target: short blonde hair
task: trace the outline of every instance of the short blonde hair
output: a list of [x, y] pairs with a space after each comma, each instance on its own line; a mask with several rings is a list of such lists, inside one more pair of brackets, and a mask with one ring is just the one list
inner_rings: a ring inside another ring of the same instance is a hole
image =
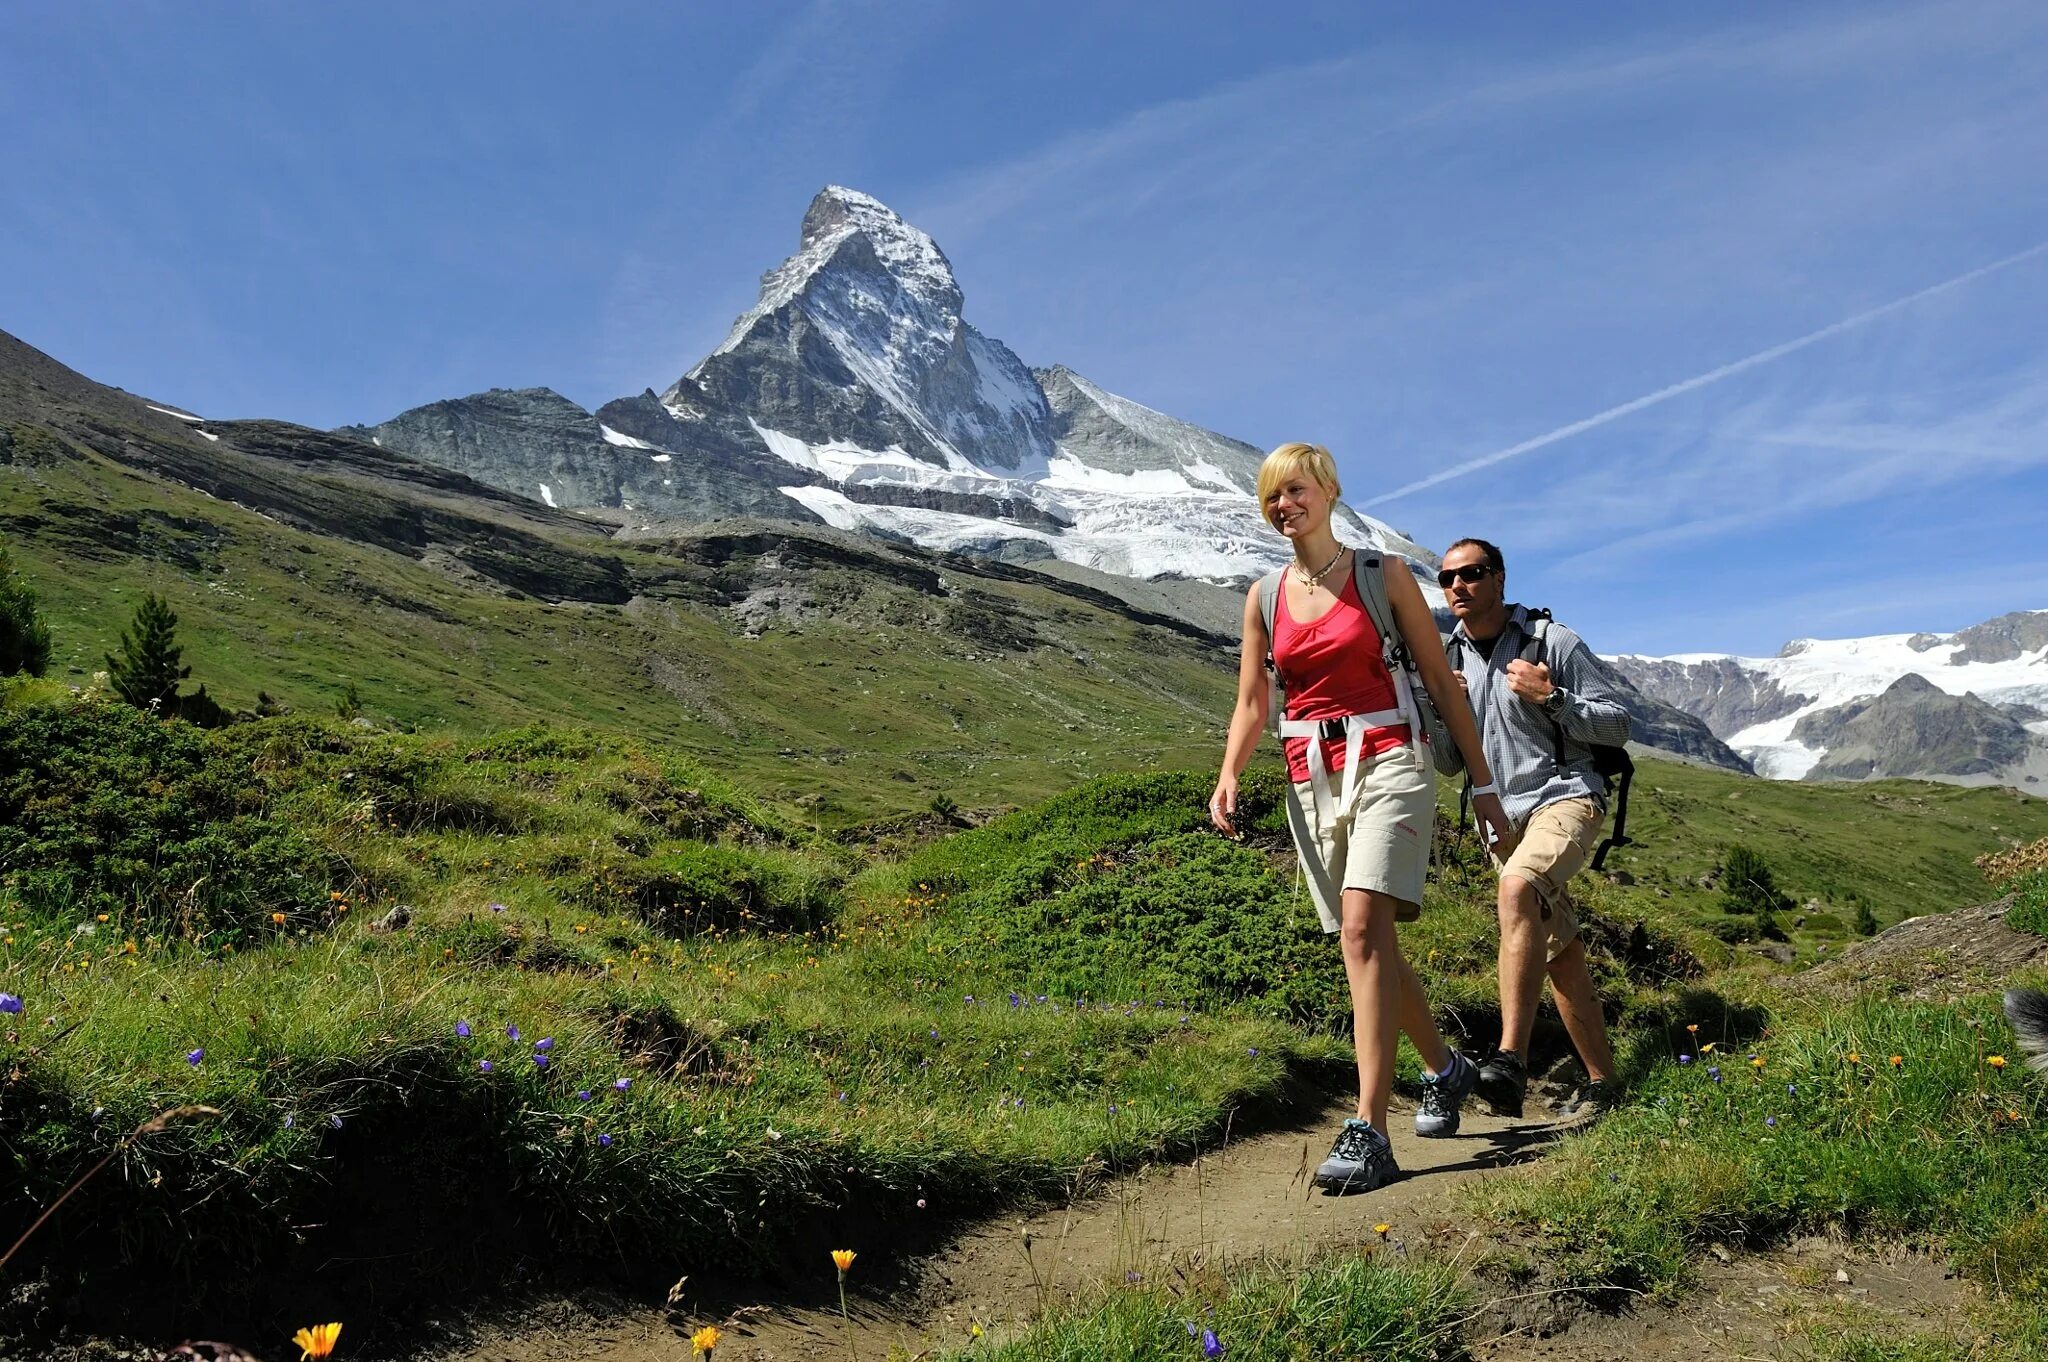
[[1262, 517], [1271, 523], [1270, 506], [1285, 483], [1298, 476], [1307, 475], [1335, 502], [1341, 497], [1341, 488], [1332, 456], [1324, 446], [1301, 442], [1289, 442], [1277, 447], [1266, 456], [1260, 467], [1257, 480], [1257, 495]]

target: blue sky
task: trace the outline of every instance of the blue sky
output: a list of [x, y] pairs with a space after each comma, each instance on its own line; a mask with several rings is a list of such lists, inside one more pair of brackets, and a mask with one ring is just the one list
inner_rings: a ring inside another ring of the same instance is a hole
[[[827, 181], [871, 191], [933, 234], [956, 264], [971, 320], [1036, 364], [1063, 362], [1119, 393], [1261, 445], [1309, 437], [1336, 450], [1351, 499], [1432, 544], [1479, 532], [1508, 548], [1514, 594], [1552, 605], [1604, 651], [1773, 650], [1787, 637], [1955, 628], [2048, 596], [2048, 251], [1963, 278], [2048, 241], [2048, 9], [2037, 4], [1319, 5], [1018, 6], [946, 3], [153, 5], [129, 2], [0, 8], [0, 325], [92, 376], [217, 416], [268, 415], [329, 427], [492, 386], [548, 385], [587, 405], [671, 380], [712, 347], [794, 241], [804, 204]], [[1540, 437], [1874, 310], [1813, 343], [1556, 440]], [[1398, 496], [1432, 475], [1524, 444], [1527, 452]]]

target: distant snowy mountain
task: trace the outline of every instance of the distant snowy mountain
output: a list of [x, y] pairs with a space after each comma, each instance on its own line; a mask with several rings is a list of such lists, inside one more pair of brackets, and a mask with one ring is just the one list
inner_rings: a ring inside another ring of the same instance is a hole
[[[658, 395], [651, 391], [584, 413], [546, 390], [486, 394], [435, 404], [350, 432], [563, 508], [580, 508], [640, 527], [745, 513], [811, 521], [972, 555], [1022, 562], [1055, 559], [1127, 577], [1238, 582], [1285, 562], [1288, 546], [1260, 518], [1253, 495], [1260, 450], [1112, 394], [1062, 366], [1035, 370], [963, 319], [963, 297], [947, 257], [935, 242], [871, 196], [833, 185], [818, 194], [804, 216], [796, 253], [764, 275], [759, 298], [712, 353]], [[1436, 557], [1386, 525], [1343, 508], [1339, 537], [1403, 554], [1425, 571]]]
[[[2021, 611], [1950, 634], [1901, 634], [1842, 640], [1796, 640], [1771, 659], [1689, 653], [1661, 658], [1622, 655], [1607, 660], [1646, 694], [1696, 715], [1764, 775], [1781, 779], [1914, 775], [1970, 783], [2037, 784], [2048, 772], [2048, 611]], [[1957, 706], [1945, 697], [1974, 697], [1975, 704]], [[1908, 676], [1926, 684], [1899, 686]]]

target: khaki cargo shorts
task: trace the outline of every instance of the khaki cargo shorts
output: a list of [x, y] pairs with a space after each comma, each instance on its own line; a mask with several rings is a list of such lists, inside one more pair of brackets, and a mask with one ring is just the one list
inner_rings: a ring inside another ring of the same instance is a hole
[[[1375, 755], [1362, 757], [1350, 808], [1333, 808], [1327, 820], [1318, 815], [1310, 782], [1298, 782], [1295, 789], [1315, 836], [1315, 852], [1332, 882], [1345, 890], [1358, 889], [1385, 894], [1399, 901], [1397, 922], [1418, 919], [1430, 855], [1435, 807], [1435, 771], [1409, 742]], [[1341, 905], [1317, 906], [1325, 932], [1341, 931]], [[1331, 775], [1331, 786], [1341, 788], [1342, 774]]]
[[1515, 875], [1536, 889], [1549, 939], [1547, 958], [1554, 961], [1579, 934], [1579, 923], [1567, 886], [1569, 879], [1582, 868], [1598, 844], [1605, 814], [1600, 804], [1588, 796], [1551, 802], [1536, 809], [1522, 826], [1518, 843], [1504, 864], [1496, 860], [1501, 876]]

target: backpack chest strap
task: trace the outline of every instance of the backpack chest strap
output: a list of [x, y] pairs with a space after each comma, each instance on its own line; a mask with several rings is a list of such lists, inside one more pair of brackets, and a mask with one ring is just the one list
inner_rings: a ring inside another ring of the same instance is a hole
[[[1302, 738], [1307, 740], [1306, 758], [1319, 822], [1327, 826], [1337, 813], [1352, 807], [1365, 738], [1373, 731], [1395, 727], [1408, 721], [1402, 710], [1386, 710], [1326, 720], [1299, 720], [1282, 718], [1277, 727], [1281, 739]], [[1340, 796], [1333, 812], [1329, 776], [1323, 743], [1340, 739], [1345, 743], [1345, 758]]]

